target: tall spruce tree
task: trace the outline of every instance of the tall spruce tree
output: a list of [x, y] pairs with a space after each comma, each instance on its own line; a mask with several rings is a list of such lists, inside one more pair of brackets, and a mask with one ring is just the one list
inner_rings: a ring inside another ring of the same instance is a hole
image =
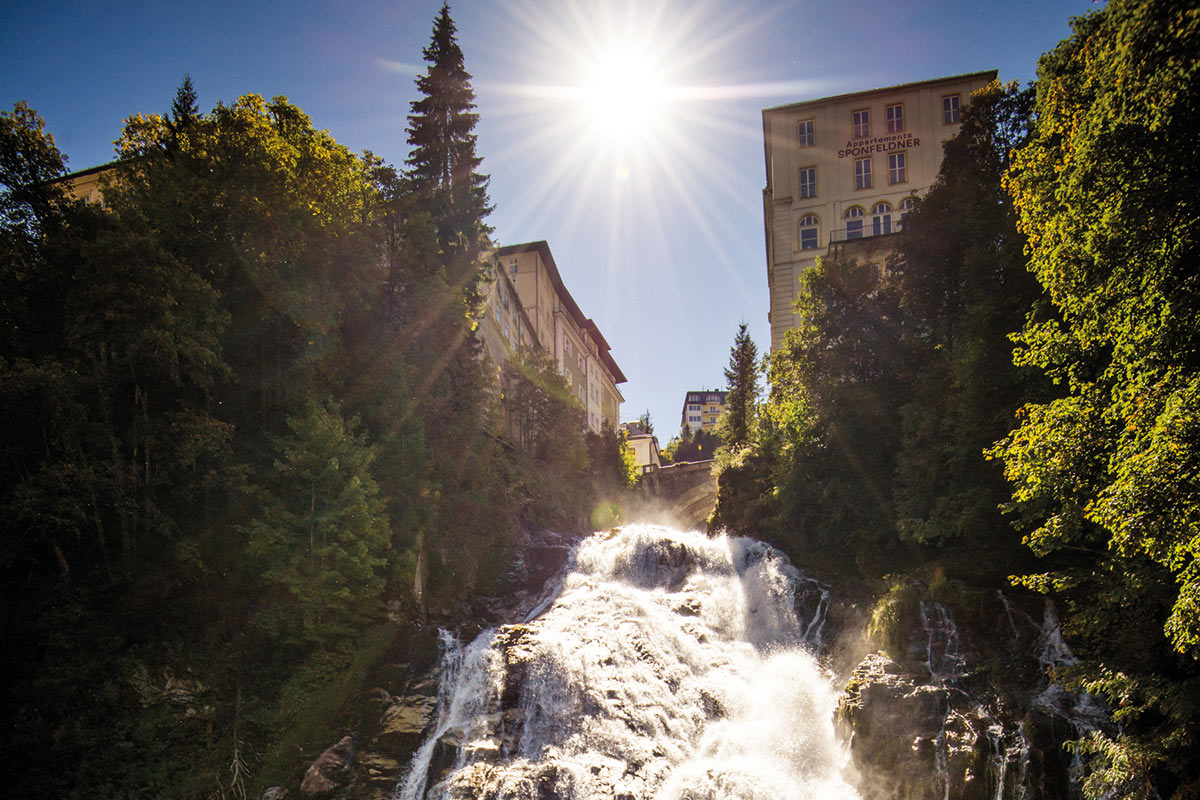
[[477, 122], [471, 76], [465, 69], [463, 53], [455, 38], [456, 28], [450, 16], [448, 4], [444, 3], [434, 24], [431, 42], [422, 52], [429, 69], [415, 80], [423, 97], [411, 103], [407, 141], [412, 148], [407, 161], [409, 178], [417, 198], [425, 205], [435, 221], [438, 242], [440, 266], [445, 270], [447, 279], [471, 294], [476, 289], [479, 254], [486, 246], [491, 229], [483, 221], [492, 209], [487, 193], [488, 177], [477, 170], [483, 160], [476, 154], [474, 128]]
[[759, 365], [756, 346], [748, 334], [746, 323], [741, 323], [730, 353], [729, 365], [724, 372], [729, 390], [727, 396], [720, 434], [726, 446], [732, 450], [744, 447], [750, 443], [756, 411], [756, 405], [759, 393], [758, 378]]

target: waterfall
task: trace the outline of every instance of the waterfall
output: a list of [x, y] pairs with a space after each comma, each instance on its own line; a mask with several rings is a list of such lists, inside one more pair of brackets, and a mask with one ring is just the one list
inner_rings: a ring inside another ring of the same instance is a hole
[[647, 799], [850, 800], [859, 796], [841, 775], [848, 756], [834, 733], [833, 716], [837, 693], [810, 649], [820, 639], [829, 592], [800, 574], [776, 549], [752, 540], [687, 533], [650, 525], [632, 525], [612, 533], [595, 535], [576, 546], [557, 595], [525, 621], [486, 631], [465, 647], [446, 635], [437, 720], [396, 794], [398, 800], [429, 798]]

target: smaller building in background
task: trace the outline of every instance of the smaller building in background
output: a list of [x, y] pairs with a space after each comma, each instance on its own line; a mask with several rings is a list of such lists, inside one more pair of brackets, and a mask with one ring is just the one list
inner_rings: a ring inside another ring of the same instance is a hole
[[722, 390], [687, 391], [681, 417], [681, 427], [686, 424], [692, 432], [703, 430], [710, 433], [714, 431], [721, 416], [724, 411], [727, 391]]
[[644, 475], [650, 473], [656, 472], [661, 466], [660, 452], [657, 437], [652, 434], [642, 432], [636, 433], [628, 432], [627, 439], [635, 454], [640, 473]]

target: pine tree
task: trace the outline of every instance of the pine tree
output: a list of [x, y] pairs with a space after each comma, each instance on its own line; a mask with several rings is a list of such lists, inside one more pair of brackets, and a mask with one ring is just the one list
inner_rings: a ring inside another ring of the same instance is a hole
[[198, 97], [189, 74], [185, 73], [183, 81], [179, 87], [171, 106], [170, 117], [172, 130], [177, 132], [200, 116], [198, 104]]
[[491, 229], [483, 221], [492, 209], [487, 193], [488, 177], [477, 171], [483, 159], [476, 155], [476, 135], [472, 132], [478, 120], [470, 74], [465, 70], [463, 53], [455, 38], [456, 28], [450, 16], [448, 4], [444, 3], [434, 25], [431, 42], [422, 52], [429, 69], [415, 80], [423, 98], [412, 102], [408, 131], [408, 144], [413, 148], [407, 160], [408, 177], [419, 200], [427, 206], [435, 221], [440, 253], [440, 264], [452, 284], [462, 286], [469, 295], [475, 291], [478, 256], [487, 244]]
[[746, 323], [741, 323], [730, 353], [729, 366], [724, 372], [729, 390], [727, 396], [720, 434], [726, 445], [733, 451], [749, 444], [756, 411], [756, 405], [759, 393], [758, 378], [758, 356], [756, 346], [748, 334]]

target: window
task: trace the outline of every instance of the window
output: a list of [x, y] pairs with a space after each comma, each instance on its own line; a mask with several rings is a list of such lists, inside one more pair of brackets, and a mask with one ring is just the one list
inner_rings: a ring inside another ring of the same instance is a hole
[[863, 234], [863, 219], [865, 215], [863, 209], [854, 205], [846, 211], [844, 216], [846, 227], [846, 240], [862, 238]]
[[953, 124], [960, 122], [960, 95], [956, 94], [943, 96], [943, 120], [944, 124]]
[[799, 179], [798, 192], [801, 199], [816, 197], [816, 166], [800, 168], [799, 173]]
[[718, 411], [718, 410], [716, 406], [711, 406], [710, 405], [709, 410], [710, 413], [714, 413]]
[[798, 123], [798, 146], [803, 147], [811, 147], [815, 145], [814, 120], [806, 120]]
[[871, 159], [869, 158], [855, 159], [855, 185], [856, 189], [867, 189], [872, 188], [872, 166]]
[[897, 229], [903, 229], [904, 222], [910, 212], [915, 208], [916, 202], [915, 198], [909, 197], [903, 200], [899, 205], [898, 209], [900, 213], [900, 217]]
[[870, 136], [870, 121], [869, 110], [864, 109], [852, 112], [853, 132], [854, 138], [864, 138]]
[[814, 215], [809, 214], [803, 217], [799, 222], [799, 241], [801, 250], [810, 250], [819, 248], [819, 219]]
[[885, 202], [879, 202], [872, 209], [872, 233], [877, 236], [891, 233], [891, 216], [892, 210], [890, 205]]
[[889, 155], [889, 184], [895, 184], [906, 182], [906, 154], [902, 152]]
[[886, 129], [888, 133], [896, 133], [904, 131], [904, 116], [902, 104], [894, 104], [886, 107], [885, 111], [886, 123]]
[[509, 270], [510, 274], [517, 274], [518, 270], [518, 258], [511, 258], [509, 262]]
[[696, 404], [691, 404], [688, 406], [688, 410], [693, 411], [700, 411], [701, 407], [700, 405]]

